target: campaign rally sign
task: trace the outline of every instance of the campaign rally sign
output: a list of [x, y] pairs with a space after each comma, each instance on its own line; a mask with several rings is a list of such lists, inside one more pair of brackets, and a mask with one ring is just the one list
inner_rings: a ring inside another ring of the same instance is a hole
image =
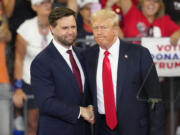
[[147, 48], [148, 48], [151, 54], [159, 76], [163, 77], [167, 77], [180, 76], [180, 39], [178, 43], [178, 44], [174, 46], [170, 44], [170, 39], [168, 38], [142, 38], [141, 44]]

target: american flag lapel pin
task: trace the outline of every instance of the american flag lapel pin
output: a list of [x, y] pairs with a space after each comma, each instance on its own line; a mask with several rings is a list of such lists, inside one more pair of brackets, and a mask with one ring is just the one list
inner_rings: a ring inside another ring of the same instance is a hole
[[128, 56], [126, 53], [124, 56], [127, 60]]

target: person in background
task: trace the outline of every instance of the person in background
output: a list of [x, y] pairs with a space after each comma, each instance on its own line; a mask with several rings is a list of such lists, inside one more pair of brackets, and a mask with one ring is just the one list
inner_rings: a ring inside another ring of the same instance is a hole
[[75, 11], [76, 13], [78, 11], [77, 0], [54, 0], [52, 7], [52, 8], [59, 7], [66, 7], [71, 9]]
[[14, 58], [15, 46], [15, 42], [17, 33], [16, 31], [19, 26], [26, 20], [36, 16], [36, 13], [32, 10], [31, 5], [31, 1], [29, 0], [11, 0], [14, 2], [10, 2], [6, 5], [10, 5], [13, 4], [12, 7], [12, 13], [8, 18], [9, 28], [12, 34], [12, 38], [8, 45], [7, 46], [8, 52], [9, 50], [8, 57], [8, 61], [7, 65], [9, 70], [10, 81], [13, 82], [14, 66]]
[[2, 11], [4, 15], [8, 18], [12, 15], [13, 11], [13, 7], [15, 2], [15, 0], [0, 0], [0, 7], [1, 13]]
[[[123, 20], [122, 22], [123, 18], [122, 15], [122, 11], [120, 7], [118, 5], [118, 1], [116, 0], [100, 0], [100, 1], [102, 8], [109, 9], [113, 10], [115, 13], [119, 15], [120, 25], [122, 28], [123, 22], [122, 24]], [[139, 0], [132, 0], [133, 4], [136, 5], [137, 5], [138, 1]]]
[[[34, 90], [36, 99], [39, 109], [38, 135], [90, 135], [90, 126], [88, 122], [92, 124], [94, 123], [94, 118], [93, 107], [89, 105], [89, 98], [87, 95], [87, 88], [86, 75], [83, 64], [82, 65], [83, 60], [80, 54], [80, 50], [74, 46], [77, 35], [76, 14], [74, 11], [68, 8], [54, 8], [51, 12], [49, 16], [49, 26], [53, 36], [52, 42], [40, 53], [36, 57], [33, 61], [31, 65], [31, 83]], [[87, 105], [89, 107], [82, 107]]]
[[163, 105], [161, 101], [161, 92], [159, 88], [159, 81], [155, 67], [151, 56], [147, 48], [130, 43], [125, 42], [118, 38], [118, 30], [119, 22], [118, 15], [111, 10], [104, 10], [106, 9], [95, 12], [92, 16], [92, 25], [94, 37], [98, 45], [92, 47], [83, 52], [90, 89], [93, 103], [95, 115], [95, 134], [98, 135], [165, 135], [164, 120], [164, 112]]
[[[8, 0], [4, 0], [10, 2], [6, 4], [9, 5], [11, 5], [11, 10], [12, 10], [11, 14], [9, 14], [8, 20], [9, 28], [12, 34], [12, 38], [10, 42], [8, 43], [6, 48], [7, 52], [7, 60], [8, 58], [7, 65], [9, 73], [10, 82], [13, 83], [14, 79], [14, 64], [15, 46], [15, 42], [17, 33], [16, 31], [20, 25], [21, 24], [26, 20], [31, 18], [37, 15], [36, 14], [32, 9], [31, 6], [31, 1], [29, 0], [10, 0], [13, 2], [11, 2]], [[14, 125], [14, 130], [18, 131], [22, 131], [23, 133], [24, 127], [24, 123], [22, 115], [22, 108], [19, 108], [15, 107], [14, 110], [14, 121], [13, 119]]]
[[[13, 101], [16, 107], [21, 108], [23, 105], [23, 101], [26, 100], [28, 95], [32, 97], [34, 96], [34, 92], [31, 86], [30, 78], [30, 66], [32, 61], [38, 53], [44, 49], [52, 39], [52, 37], [48, 24], [48, 16], [51, 11], [51, 7], [52, 1], [50, 0], [31, 0], [32, 8], [37, 14], [37, 16], [31, 19], [29, 19], [25, 21], [21, 24], [17, 30], [18, 35], [17, 35], [15, 47], [15, 52], [14, 73], [14, 86]], [[28, 100], [28, 135], [35, 135], [37, 130], [38, 109], [34, 98]]]
[[166, 15], [164, 15], [165, 9], [164, 4], [162, 0], [139, 0], [138, 7], [138, 9], [132, 2], [132, 0], [125, 0], [127, 1], [122, 0], [118, 0], [118, 4], [121, 8], [123, 13], [123, 28], [124, 37], [128, 37], [133, 38], [138, 37], [136, 38], [147, 37], [170, 37], [171, 44], [175, 45], [177, 42], [180, 36], [180, 27], [173, 21], [172, 21], [170, 17]]
[[1, 11], [0, 16], [0, 107], [1, 105], [0, 114], [0, 134], [2, 135], [6, 135], [10, 134], [10, 126], [9, 128], [10, 122], [10, 103], [12, 101], [7, 98], [11, 97], [10, 89], [11, 89], [10, 83], [7, 66], [6, 63], [6, 53], [5, 49], [8, 41], [9, 42], [11, 39], [11, 33], [8, 26], [7, 19], [3, 13]]
[[[87, 1], [82, 1], [79, 5], [79, 13], [77, 17], [77, 29], [78, 31], [77, 40], [80, 39], [78, 40], [83, 40], [83, 42], [79, 41], [77, 41], [77, 46], [82, 48], [86, 48], [94, 45], [94, 39], [91, 26], [91, 19], [92, 9], [94, 5], [94, 4], [98, 4], [98, 1], [96, 0], [85, 0]], [[97, 10], [99, 10], [98, 8]]]

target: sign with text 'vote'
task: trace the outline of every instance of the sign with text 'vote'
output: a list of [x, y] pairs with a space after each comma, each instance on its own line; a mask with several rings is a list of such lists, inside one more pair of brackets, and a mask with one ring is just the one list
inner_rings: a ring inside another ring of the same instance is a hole
[[178, 44], [174, 46], [170, 44], [170, 39], [168, 38], [142, 38], [141, 43], [144, 46], [149, 49], [149, 50], [151, 54], [155, 65], [158, 73], [158, 76], [165, 77], [171, 77], [180, 76], [180, 39], [178, 43]]

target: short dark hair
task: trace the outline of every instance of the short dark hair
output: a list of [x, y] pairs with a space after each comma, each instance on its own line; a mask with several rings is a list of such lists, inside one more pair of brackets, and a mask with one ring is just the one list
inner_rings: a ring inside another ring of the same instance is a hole
[[76, 19], [76, 12], [75, 12], [72, 10], [68, 8], [60, 7], [58, 7], [53, 9], [52, 10], [49, 16], [48, 17], [49, 24], [54, 27], [58, 24], [57, 23], [56, 21], [61, 18], [73, 15]]

